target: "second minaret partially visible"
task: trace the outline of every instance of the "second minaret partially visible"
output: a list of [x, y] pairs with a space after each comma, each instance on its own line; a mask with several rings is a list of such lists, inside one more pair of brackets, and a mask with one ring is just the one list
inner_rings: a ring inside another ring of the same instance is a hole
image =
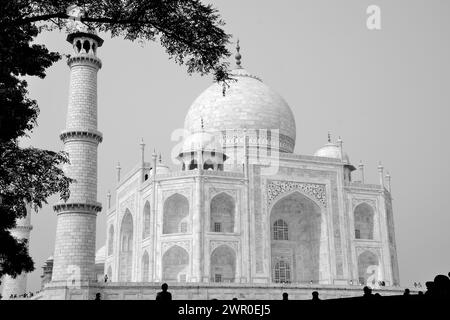
[[[102, 135], [97, 129], [97, 73], [101, 66], [101, 61], [97, 56], [97, 49], [102, 45], [103, 41], [96, 33], [79, 22], [75, 21], [66, 39], [73, 47], [74, 53], [67, 61], [70, 68], [70, 87], [67, 117], [66, 130], [61, 133], [60, 137], [64, 144], [64, 150], [69, 154], [70, 164], [64, 165], [64, 171], [67, 176], [75, 180], [70, 187], [70, 197], [67, 202], [60, 202], [55, 205], [54, 209], [58, 216], [55, 244], [52, 281], [78, 281], [95, 280], [96, 215], [101, 209], [101, 205], [97, 200], [97, 153], [98, 145], [102, 140]], [[73, 13], [78, 19], [82, 14], [79, 8], [74, 7]]]

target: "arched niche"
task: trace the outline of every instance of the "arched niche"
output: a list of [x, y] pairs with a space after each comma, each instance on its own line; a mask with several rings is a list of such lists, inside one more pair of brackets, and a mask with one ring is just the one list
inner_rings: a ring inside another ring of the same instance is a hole
[[151, 227], [150, 222], [150, 204], [147, 200], [146, 202], [143, 210], [143, 239], [145, 239], [149, 237], [150, 235], [150, 231]]
[[359, 254], [358, 259], [358, 279], [360, 284], [363, 285], [374, 286], [378, 282], [379, 278], [380, 271], [379, 260], [377, 255], [373, 251], [366, 250]]
[[[189, 214], [189, 202], [187, 198], [181, 194], [175, 193], [165, 200], [164, 204], [163, 217], [163, 234], [179, 233], [181, 229], [181, 224]], [[189, 229], [189, 226], [186, 227]]]
[[235, 208], [235, 199], [227, 193], [223, 192], [218, 194], [213, 197], [210, 203], [210, 232], [221, 232], [230, 233], [234, 232]]
[[149, 260], [149, 256], [147, 251], [145, 250], [143, 255], [142, 258], [142, 282], [148, 282], [150, 281], [149, 274], [149, 266], [150, 268]]
[[370, 240], [374, 239], [374, 212], [373, 207], [364, 202], [357, 205], [354, 210], [355, 239], [366, 239]]
[[189, 263], [189, 255], [187, 251], [180, 246], [174, 245], [169, 249], [165, 252], [162, 258], [162, 281], [169, 282], [179, 282], [186, 279], [188, 273]]
[[236, 255], [233, 249], [226, 245], [221, 245], [214, 250], [211, 255], [210, 260], [210, 282], [235, 282], [236, 272]]
[[133, 219], [130, 212], [127, 208], [123, 217], [120, 228], [120, 241], [119, 264], [119, 282], [127, 282], [131, 281], [132, 271], [133, 242]]

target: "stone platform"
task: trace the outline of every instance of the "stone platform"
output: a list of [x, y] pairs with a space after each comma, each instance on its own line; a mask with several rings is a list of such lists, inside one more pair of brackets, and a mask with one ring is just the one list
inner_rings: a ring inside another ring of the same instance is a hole
[[[283, 292], [288, 292], [290, 300], [310, 300], [312, 291], [318, 291], [321, 299], [332, 299], [363, 296], [363, 287], [358, 285], [289, 284], [252, 284], [230, 283], [169, 283], [169, 289], [174, 300], [208, 300], [212, 299], [229, 300], [235, 297], [241, 300], [281, 300]], [[63, 283], [52, 282], [47, 284], [43, 292], [36, 299], [57, 300], [61, 299], [72, 300], [79, 300], [94, 299], [96, 293], [101, 293], [103, 300], [154, 300], [157, 292], [161, 291], [161, 283], [113, 282], [105, 283], [95, 282], [70, 285]], [[379, 293], [383, 296], [396, 295], [403, 295], [404, 287], [381, 287], [373, 289], [373, 293]], [[412, 289], [410, 293], [415, 294], [416, 290]]]

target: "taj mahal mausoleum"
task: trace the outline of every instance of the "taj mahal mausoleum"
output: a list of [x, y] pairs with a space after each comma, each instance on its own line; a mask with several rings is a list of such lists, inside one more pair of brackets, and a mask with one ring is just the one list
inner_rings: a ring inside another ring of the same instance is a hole
[[[378, 166], [378, 181], [371, 183], [365, 181], [363, 163], [353, 164], [345, 152], [342, 140], [331, 137], [311, 155], [294, 154], [296, 139], [296, 123], [290, 107], [284, 99], [265, 84], [260, 78], [244, 68], [238, 42], [230, 87], [224, 90], [221, 84], [214, 83], [196, 98], [185, 117], [184, 128], [187, 134], [177, 148], [177, 168], [172, 169], [154, 152], [149, 160], [144, 158], [145, 144], [141, 143], [142, 156], [131, 171], [124, 173], [117, 167], [117, 184], [103, 205], [97, 199], [97, 148], [104, 138], [97, 127], [97, 74], [103, 65], [98, 56], [103, 41], [94, 31], [78, 28], [69, 33], [67, 40], [73, 47], [73, 55], [67, 60], [70, 71], [70, 85], [66, 127], [60, 136], [71, 163], [64, 166], [65, 173], [77, 181], [70, 186], [71, 194], [69, 201], [54, 204], [57, 221], [54, 253], [50, 260], [43, 290], [35, 299], [92, 299], [99, 291], [104, 299], [153, 299], [163, 283], [168, 283], [174, 299], [279, 299], [284, 291], [293, 299], [309, 298], [312, 291], [319, 291], [323, 299], [361, 295], [362, 285], [374, 286], [384, 295], [397, 295], [401, 293], [395, 236], [390, 180], [382, 165]], [[106, 215], [106, 243], [96, 251], [96, 214]], [[20, 283], [19, 277], [9, 281]]]

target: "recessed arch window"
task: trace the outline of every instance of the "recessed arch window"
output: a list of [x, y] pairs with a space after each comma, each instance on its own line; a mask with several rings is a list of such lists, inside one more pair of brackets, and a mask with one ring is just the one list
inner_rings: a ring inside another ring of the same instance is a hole
[[89, 53], [90, 48], [90, 44], [88, 40], [85, 40], [83, 44], [83, 48], [87, 54], [88, 53]]
[[79, 53], [80, 52], [82, 47], [80, 39], [79, 41], [78, 39], [76, 43], [77, 53]]

